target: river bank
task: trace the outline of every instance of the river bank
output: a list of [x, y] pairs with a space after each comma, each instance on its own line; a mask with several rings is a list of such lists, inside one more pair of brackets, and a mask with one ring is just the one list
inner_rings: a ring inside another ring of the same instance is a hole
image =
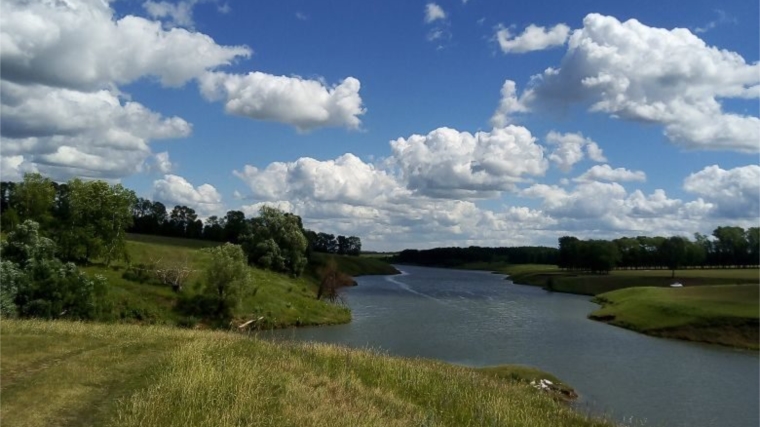
[[160, 326], [110, 325], [90, 323], [4, 320], [0, 326], [2, 367], [0, 383], [3, 399], [2, 421], [4, 425], [44, 426], [59, 425], [63, 419], [68, 426], [102, 425], [155, 427], [188, 426], [230, 427], [239, 425], [339, 427], [374, 426], [460, 425], [613, 427], [613, 423], [584, 415], [524, 382], [500, 378], [468, 368], [431, 360], [403, 358], [332, 345], [309, 343], [275, 342], [221, 331], [194, 331]]
[[644, 287], [624, 289], [598, 295], [592, 300], [603, 306], [590, 314], [589, 318], [654, 336], [718, 344], [734, 347], [759, 350], [760, 335], [758, 305], [759, 285], [721, 285], [678, 288], [658, 288]]

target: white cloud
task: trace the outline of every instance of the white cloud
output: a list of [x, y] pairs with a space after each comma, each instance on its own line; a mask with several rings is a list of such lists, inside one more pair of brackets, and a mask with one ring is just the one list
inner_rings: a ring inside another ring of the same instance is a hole
[[511, 116], [516, 113], [524, 113], [530, 111], [518, 100], [516, 93], [516, 83], [511, 80], [505, 80], [501, 90], [501, 99], [498, 108], [490, 120], [490, 124], [494, 127], [503, 127], [513, 122]]
[[547, 158], [558, 167], [562, 172], [569, 172], [575, 164], [585, 159], [584, 148], [590, 159], [597, 162], [604, 162], [606, 160], [601, 149], [595, 142], [579, 133], [568, 133], [562, 134], [551, 130], [546, 137], [546, 141], [551, 145], [556, 147]]
[[437, 20], [444, 20], [447, 16], [444, 10], [437, 4], [432, 2], [426, 4], [425, 11], [425, 23], [431, 23]]
[[548, 29], [544, 27], [531, 24], [519, 35], [514, 35], [506, 28], [500, 28], [496, 33], [496, 39], [503, 53], [523, 53], [547, 49], [558, 46], [564, 45], [568, 37], [571, 28], [564, 24], [558, 24]]
[[23, 156], [19, 155], [2, 155], [0, 158], [0, 180], [5, 181], [12, 181], [17, 182], [23, 180], [23, 175], [26, 173], [38, 172], [35, 166], [25, 161]]
[[391, 142], [392, 160], [399, 169], [408, 187], [422, 194], [439, 197], [451, 198], [464, 197], [492, 197], [503, 191], [513, 190], [516, 183], [524, 181], [525, 176], [542, 176], [548, 167], [542, 147], [538, 145], [528, 129], [516, 126], [509, 126], [504, 128], [495, 128], [489, 132], [479, 132], [472, 134], [449, 128], [439, 128], [425, 135], [413, 135], [407, 138], [400, 138]]
[[578, 177], [573, 180], [577, 182], [588, 181], [607, 181], [616, 182], [637, 181], [642, 182], [646, 181], [646, 174], [642, 171], [633, 171], [623, 168], [618, 168], [612, 169], [609, 165], [606, 164], [602, 165], [595, 165]]
[[321, 81], [304, 79], [299, 77], [275, 76], [259, 72], [254, 72], [244, 75], [210, 72], [200, 78], [199, 82], [202, 94], [209, 100], [223, 100], [227, 113], [262, 120], [271, 120], [293, 125], [301, 132], [324, 126], [341, 126], [351, 129], [358, 129], [361, 124], [359, 116], [365, 113], [359, 91], [361, 86], [359, 80], [349, 76], [339, 84], [328, 88]]
[[179, 86], [211, 69], [232, 63], [236, 57], [250, 57], [251, 50], [244, 46], [220, 46], [209, 36], [179, 28], [164, 30], [159, 22], [129, 15], [117, 20], [107, 2], [81, 0], [30, 2], [19, 0], [3, 1], [3, 12], [0, 16], [0, 68], [2, 79], [24, 84], [38, 83], [50, 86], [92, 90], [128, 83], [145, 76], [156, 77], [165, 86]]
[[584, 20], [584, 27], [573, 32], [568, 43], [568, 50], [559, 68], [550, 68], [532, 79], [531, 87], [518, 100], [529, 108], [554, 108], [576, 102], [591, 103], [590, 111], [608, 113], [613, 117], [664, 125], [666, 137], [685, 148], [753, 152], [760, 150], [760, 118], [724, 112], [719, 100], [731, 98], [756, 98], [760, 92], [760, 64], [747, 64], [739, 54], [706, 45], [704, 41], [685, 29], [668, 30], [646, 26], [635, 20], [621, 22], [614, 18], [590, 13]]
[[212, 215], [222, 215], [224, 208], [222, 201], [222, 197], [213, 185], [205, 184], [195, 187], [184, 178], [176, 175], [168, 174], [163, 177], [165, 178], [154, 181], [152, 198], [162, 202], [168, 206], [183, 205], [194, 209], [200, 217], [206, 217]]
[[169, 157], [169, 152], [161, 152], [153, 155], [153, 162], [151, 166], [150, 165], [151, 170], [155, 171], [162, 174], [167, 174], [171, 172], [175, 168]]
[[325, 232], [358, 235], [364, 240], [365, 246], [377, 249], [397, 249], [401, 247], [419, 247], [423, 246], [485, 244], [495, 245], [526, 244], [541, 234], [541, 230], [555, 222], [539, 211], [521, 207], [505, 207], [500, 211], [484, 210], [471, 201], [432, 198], [406, 188], [403, 179], [377, 166], [369, 164], [349, 153], [336, 159], [322, 161], [310, 158], [302, 158], [289, 163], [277, 162], [260, 169], [249, 165], [234, 174], [246, 183], [255, 202], [240, 208], [248, 215], [254, 215], [262, 205], [272, 205], [301, 216], [306, 227]]
[[193, 14], [193, 9], [199, 0], [190, 0], [188, 1], [180, 1], [176, 3], [172, 3], [165, 1], [156, 2], [154, 1], [147, 1], [143, 3], [143, 7], [151, 18], [168, 18], [168, 25], [171, 27], [185, 27], [190, 28], [194, 27]]
[[166, 118], [135, 102], [123, 101], [108, 91], [83, 92], [39, 86], [23, 86], [4, 81], [0, 85], [3, 95], [0, 107], [0, 144], [4, 156], [21, 156], [24, 164], [54, 178], [64, 180], [74, 176], [115, 179], [137, 172], [151, 155], [149, 144], [150, 140], [184, 137], [191, 133], [191, 124], [177, 117]]
[[721, 10], [715, 10], [715, 13], [718, 15], [716, 19], [710, 21], [701, 27], [696, 27], [694, 30], [695, 33], [699, 34], [707, 32], [713, 29], [719, 25], [727, 24], [731, 23], [735, 24], [737, 22], [736, 19], [728, 15], [725, 11]]
[[755, 227], [757, 223], [757, 219], [760, 214], [760, 165], [751, 165], [725, 170], [717, 165], [712, 165], [688, 176], [684, 181], [683, 187], [686, 191], [700, 196], [708, 202], [717, 205], [715, 214], [720, 217], [731, 218], [740, 218], [755, 219]]
[[274, 162], [262, 170], [248, 165], [240, 172], [235, 170], [234, 174], [245, 182], [256, 199], [271, 201], [297, 199], [306, 199], [321, 202], [338, 202], [359, 205], [368, 205], [375, 199], [392, 197], [400, 189], [392, 176], [351, 154], [346, 154], [334, 160], [322, 161], [310, 158], [302, 158], [290, 163]]

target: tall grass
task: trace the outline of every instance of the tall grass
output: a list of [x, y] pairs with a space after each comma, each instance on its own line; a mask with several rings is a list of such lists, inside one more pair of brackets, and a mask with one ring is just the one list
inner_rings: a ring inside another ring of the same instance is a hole
[[2, 425], [27, 426], [85, 425], [165, 427], [176, 426], [545, 426], [611, 426], [607, 421], [588, 418], [524, 383], [495, 378], [470, 369], [427, 360], [395, 358], [367, 351], [359, 351], [330, 345], [274, 342], [221, 332], [193, 331], [159, 327], [25, 321], [3, 321], [0, 327]]

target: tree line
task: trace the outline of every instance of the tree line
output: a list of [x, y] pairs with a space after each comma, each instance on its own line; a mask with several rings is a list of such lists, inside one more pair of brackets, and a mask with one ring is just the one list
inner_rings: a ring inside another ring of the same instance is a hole
[[572, 270], [583, 270], [598, 273], [604, 273], [616, 268], [625, 269], [650, 269], [665, 268], [673, 270], [681, 268], [735, 268], [754, 267], [760, 265], [760, 228], [756, 227], [744, 228], [736, 226], [718, 226], [710, 237], [696, 232], [693, 240], [680, 236], [664, 237], [660, 236], [650, 237], [646, 236], [624, 237], [612, 240], [583, 240], [570, 236], [559, 237], [559, 253], [557, 265], [561, 268]]
[[407, 249], [402, 251], [392, 259], [398, 263], [440, 267], [455, 267], [470, 263], [477, 263], [481, 262], [511, 264], [556, 264], [558, 257], [558, 249], [550, 247], [538, 246], [506, 247], [485, 247], [471, 246], [466, 248], [456, 247], [433, 248], [425, 250]]
[[[305, 229], [299, 216], [287, 213], [273, 214], [272, 209], [260, 212], [260, 217], [247, 218], [243, 211], [231, 210], [223, 216], [210, 216], [204, 223], [192, 208], [179, 204], [169, 211], [163, 203], [137, 197], [134, 192], [119, 185], [110, 185], [102, 181], [84, 181], [77, 179], [64, 183], [57, 183], [38, 174], [27, 174], [21, 183], [4, 181], [0, 183], [0, 227], [4, 230], [11, 230], [23, 220], [30, 219], [40, 224], [41, 231], [52, 236], [63, 259], [80, 262], [101, 257], [102, 253], [109, 253], [109, 260], [124, 255], [124, 232], [206, 240], [241, 244], [247, 251], [250, 261], [266, 268], [300, 274], [302, 259], [287, 253], [301, 250], [284, 247], [290, 245], [301, 246], [300, 237], [286, 227], [296, 227], [306, 240], [305, 257], [312, 251], [357, 256], [361, 254], [361, 239], [356, 236], [334, 235]], [[290, 237], [273, 237], [274, 233], [287, 235], [290, 231]], [[275, 227], [286, 225], [281, 231], [274, 231]], [[264, 257], [265, 247], [272, 253]]]

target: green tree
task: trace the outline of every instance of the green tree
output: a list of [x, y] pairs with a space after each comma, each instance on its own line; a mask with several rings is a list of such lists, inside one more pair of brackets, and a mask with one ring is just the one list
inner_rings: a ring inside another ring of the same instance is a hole
[[749, 256], [748, 265], [756, 265], [760, 264], [760, 227], [750, 227], [746, 232], [746, 238], [748, 246], [748, 258]]
[[689, 243], [685, 238], [678, 236], [673, 236], [661, 242], [660, 249], [661, 257], [665, 262], [668, 268], [672, 270], [671, 278], [675, 278], [675, 270], [681, 267], [687, 261], [687, 248]]
[[75, 179], [69, 182], [71, 218], [73, 227], [80, 229], [78, 234], [84, 247], [85, 259], [91, 260], [97, 257], [103, 258], [108, 266], [112, 260], [128, 257], [125, 240], [127, 228], [133, 224], [133, 208], [137, 201], [134, 191], [124, 188], [121, 184], [111, 185], [103, 181], [91, 181], [85, 182], [79, 179]]
[[78, 270], [73, 263], [63, 263], [54, 257], [55, 247], [53, 241], [39, 235], [39, 226], [36, 222], [28, 220], [17, 227], [0, 246], [0, 254], [3, 260], [0, 266], [0, 279], [3, 285], [0, 295], [0, 309], [3, 315], [18, 315], [25, 317], [92, 319], [97, 315], [97, 296], [105, 290], [104, 278], [100, 277], [92, 280]]
[[32, 220], [38, 223], [44, 228], [48, 226], [52, 219], [52, 212], [55, 200], [55, 188], [53, 182], [49, 179], [37, 173], [28, 173], [24, 175], [24, 181], [16, 186], [15, 193], [16, 210], [21, 220]]
[[744, 229], [740, 227], [730, 226], [722, 226], [717, 228], [713, 231], [713, 235], [716, 239], [715, 246], [719, 261], [722, 266], [740, 265], [745, 263], [748, 246]]
[[244, 253], [241, 246], [229, 243], [223, 245], [205, 249], [211, 256], [211, 263], [205, 274], [205, 284], [204, 293], [213, 303], [214, 315], [224, 318], [231, 317], [245, 294], [250, 283], [249, 270]]
[[302, 231], [301, 222], [298, 216], [282, 212], [278, 209], [264, 205], [260, 210], [260, 216], [250, 219], [250, 231], [240, 239], [250, 262], [271, 270], [286, 272], [294, 276], [299, 276], [307, 263], [306, 252], [308, 242]]

